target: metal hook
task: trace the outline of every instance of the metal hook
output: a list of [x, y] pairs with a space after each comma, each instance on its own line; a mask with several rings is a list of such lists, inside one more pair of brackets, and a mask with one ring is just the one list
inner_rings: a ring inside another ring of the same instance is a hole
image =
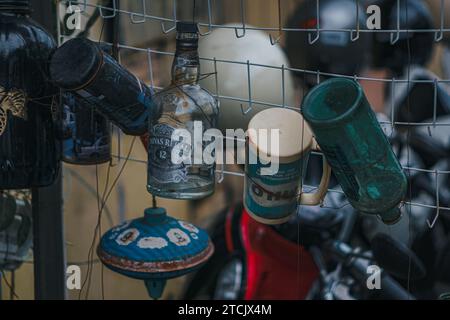
[[217, 101], [219, 98], [219, 84], [218, 77], [217, 64], [216, 57], [214, 57], [213, 60], [214, 68], [215, 80], [215, 84], [216, 90], [215, 89], [216, 97]]
[[282, 86], [282, 106], [284, 107], [286, 106], [286, 102], [285, 85], [285, 65], [283, 64], [281, 68], [282, 76], [282, 82], [281, 80]]
[[391, 81], [391, 98], [390, 96], [391, 104], [391, 127], [392, 131], [394, 129], [395, 115], [395, 104], [394, 100], [396, 89], [395, 82], [396, 80], [394, 76]]
[[310, 45], [311, 45], [318, 41], [320, 37], [320, 1], [318, 0], [316, 0], [316, 34], [313, 40], [311, 33], [308, 33], [308, 41]]
[[393, 45], [398, 42], [398, 41], [400, 37], [400, 0], [397, 0], [397, 30], [396, 34], [392, 33], [390, 35], [390, 41], [392, 45]]
[[444, 0], [441, 0], [440, 13], [440, 29], [439, 31], [435, 33], [435, 39], [434, 37], [435, 42], [440, 42], [443, 38], [444, 18], [445, 20], [444, 9]]
[[432, 229], [436, 223], [438, 218], [439, 218], [440, 212], [440, 208], [439, 203], [440, 205], [439, 192], [439, 173], [437, 169], [435, 169], [436, 181], [435, 180], [436, 186], [436, 214], [431, 223], [429, 219], [427, 219], [427, 223], [430, 229]]
[[360, 33], [359, 29], [357, 30], [356, 31], [356, 36], [354, 36], [354, 30], [351, 30], [350, 33], [350, 40], [353, 42], [357, 41], [360, 37]]
[[[141, 15], [136, 13], [130, 13], [130, 19], [133, 24], [138, 24], [145, 23], [146, 19], [146, 0], [142, 0], [142, 13]], [[137, 16], [141, 16], [144, 18], [141, 20], [137, 20], [135, 17]]]
[[250, 107], [250, 102], [249, 105], [244, 111], [244, 107], [243, 104], [240, 104], [241, 111], [243, 115], [247, 115], [252, 109], [251, 105]]
[[220, 108], [219, 91], [219, 84], [218, 77], [217, 64], [216, 57], [214, 57], [213, 60], [215, 80], [215, 98], [216, 102], [219, 106]]
[[[122, 131], [117, 127], [115, 127], [117, 131], [117, 142], [119, 158], [118, 158], [116, 166], [117, 164], [118, 166], [121, 162], [122, 158]], [[114, 166], [113, 164], [112, 166]]]
[[221, 170], [218, 170], [218, 172], [221, 174], [217, 176], [217, 172], [216, 171], [216, 175], [217, 183], [220, 184], [223, 182], [224, 178], [224, 164], [221, 165]]
[[113, 155], [110, 159], [109, 167], [115, 167], [120, 164], [121, 160], [121, 144], [120, 133], [120, 129], [113, 124], [111, 123], [110, 122], [111, 140], [116, 137], [115, 136], [115, 135], [117, 131], [117, 139], [118, 137], [117, 144], [117, 155]]
[[235, 34], [237, 38], [243, 38], [245, 36], [246, 32], [245, 26], [243, 26], [242, 30], [242, 34], [238, 34], [238, 30], [240, 29], [236, 28], [235, 29]]
[[149, 47], [147, 50], [148, 65], [149, 69], [149, 73], [150, 81], [152, 89], [154, 88], [153, 68], [152, 63], [151, 53], [151, 49]]
[[211, 33], [212, 31], [212, 21], [211, 4], [211, 0], [209, 0], [207, 1], [208, 15], [208, 31], [204, 33], [200, 32], [200, 25], [199, 28], [198, 27], [200, 36], [205, 36]]
[[176, 29], [177, 17], [177, 1], [175, 0], [173, 0], [173, 23], [174, 25], [168, 29], [165, 28], [165, 23], [163, 20], [161, 23], [161, 28], [163, 33], [166, 34], [171, 32]]
[[251, 83], [250, 68], [250, 63], [248, 59], [247, 62], [247, 74], [248, 86], [249, 100], [249, 104], [246, 110], [244, 110], [243, 104], [240, 104], [241, 111], [243, 115], [247, 115], [252, 109], [253, 108], [252, 97]]
[[400, 35], [399, 32], [397, 33], [396, 34], [394, 39], [394, 33], [391, 33], [390, 38], [391, 44], [393, 45], [397, 43], [399, 39]]
[[[105, 19], [114, 18], [116, 15], [116, 0], [114, 0], [112, 1], [113, 7], [111, 8], [105, 8], [101, 6], [98, 7], [100, 15], [103, 19]], [[103, 10], [113, 11], [114, 12], [110, 15], [105, 15], [103, 14]]]
[[320, 33], [318, 30], [314, 39], [312, 39], [311, 34], [308, 34], [308, 41], [310, 45], [311, 43], [311, 45], [318, 41], [320, 37]]
[[269, 34], [270, 41], [271, 45], [273, 45], [278, 44], [281, 38], [282, 34], [282, 25], [281, 27], [282, 22], [281, 15], [281, 0], [278, 0], [278, 35], [276, 39], [273, 38], [271, 34]]
[[441, 30], [435, 33], [435, 42], [440, 42], [443, 38], [443, 30]]
[[438, 219], [440, 214], [439, 212], [439, 208], [437, 208], [437, 213], [435, 217], [433, 219], [431, 223], [429, 219], [427, 219], [427, 223], [430, 229], [434, 228], [435, 223], [436, 225], [437, 219]]
[[433, 103], [433, 128], [436, 128], [437, 114], [437, 109], [438, 91], [438, 80], [436, 77], [434, 80], [434, 86]]
[[320, 84], [320, 70], [317, 70], [317, 74], [316, 76], [317, 78], [316, 77], [317, 85]]
[[242, 30], [242, 34], [239, 34], [238, 32], [238, 28], [235, 28], [235, 34], [237, 38], [241, 38], [245, 36], [246, 32], [245, 14], [245, 11], [244, 0], [240, 0], [241, 12]]
[[350, 33], [350, 39], [353, 43], [354, 42], [360, 38], [360, 32], [359, 15], [359, 0], [355, 0], [356, 10], [356, 36], [354, 36], [354, 30], [351, 30]]
[[281, 35], [280, 34], [274, 39], [272, 35], [270, 33], [269, 36], [271, 45], [275, 45], [279, 43], [281, 38]]

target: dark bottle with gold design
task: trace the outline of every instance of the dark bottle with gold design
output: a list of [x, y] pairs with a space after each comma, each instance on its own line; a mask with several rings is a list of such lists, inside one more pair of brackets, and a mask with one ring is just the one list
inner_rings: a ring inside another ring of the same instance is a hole
[[28, 0], [22, 0], [10, 1], [0, 0], [0, 189], [21, 189], [51, 185], [59, 172], [60, 146], [57, 142], [54, 121], [54, 114], [57, 90], [47, 82], [47, 72], [49, 56], [55, 48], [55, 43], [52, 37], [40, 26], [28, 17], [30, 9]]
[[[207, 91], [198, 84], [200, 73], [200, 67], [198, 51], [198, 26], [193, 23], [177, 22], [177, 46], [172, 68], [172, 82], [170, 86], [155, 95], [155, 107], [150, 124], [148, 142], [148, 181], [147, 188], [150, 193], [157, 196], [176, 199], [199, 199], [210, 195], [214, 192], [215, 178], [215, 154], [207, 162], [202, 153], [206, 149], [203, 137], [206, 130], [216, 128], [219, 114], [219, 108], [217, 100]], [[177, 132], [184, 132], [188, 137], [177, 136]], [[196, 152], [200, 150], [200, 158]]]

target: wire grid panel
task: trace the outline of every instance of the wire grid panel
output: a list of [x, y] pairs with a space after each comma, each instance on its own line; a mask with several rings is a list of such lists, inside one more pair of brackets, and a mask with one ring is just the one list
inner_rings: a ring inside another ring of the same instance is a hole
[[[257, 67], [278, 70], [283, 80], [287, 72], [315, 75], [319, 84], [321, 76], [350, 78], [359, 81], [366, 81], [382, 83], [391, 87], [393, 93], [397, 86], [416, 83], [423, 84], [429, 84], [434, 87], [433, 116], [429, 122], [395, 121], [394, 108], [391, 109], [387, 119], [379, 123], [393, 127], [399, 125], [410, 127], [426, 127], [429, 133], [439, 127], [450, 127], [450, 119], [442, 121], [437, 117], [437, 89], [440, 84], [450, 85], [450, 79], [412, 79], [380, 78], [355, 75], [348, 75], [324, 72], [320, 70], [312, 70], [293, 68], [283, 65], [268, 65], [255, 63], [251, 61], [238, 61], [219, 59], [212, 57], [200, 57], [201, 61], [213, 62], [217, 86], [216, 91], [213, 95], [217, 98], [239, 102], [243, 116], [249, 112], [253, 104], [257, 104], [270, 107], [284, 107], [299, 111], [299, 106], [286, 105], [284, 97], [284, 81], [281, 83], [283, 95], [282, 103], [273, 103], [253, 99], [251, 89], [251, 69]], [[440, 16], [437, 28], [427, 29], [400, 29], [400, 15], [397, 13], [397, 29], [370, 30], [366, 29], [330, 29], [322, 28], [318, 22], [316, 28], [286, 28], [281, 25], [281, 0], [272, 0], [278, 3], [278, 26], [268, 27], [249, 25], [246, 21], [246, 0], [238, 0], [240, 11], [240, 20], [237, 26], [215, 23], [214, 18], [216, 11], [213, 0], [203, 0], [202, 4], [206, 17], [204, 21], [197, 20], [203, 36], [207, 35], [215, 29], [233, 29], [237, 38], [245, 38], [247, 30], [256, 30], [279, 33], [275, 38], [271, 35], [266, 39], [274, 45], [279, 42], [282, 33], [291, 32], [307, 32], [309, 43], [312, 44], [319, 40], [322, 32], [330, 31], [347, 33], [352, 41], [358, 41], [360, 33], [389, 32], [392, 46], [399, 40], [401, 34], [409, 32], [428, 33], [433, 33], [435, 42], [441, 42], [445, 34], [450, 32], [450, 28], [446, 27], [444, 19], [446, 0], [439, 0], [440, 10]], [[83, 0], [79, 1], [59, 0], [60, 5], [70, 6], [75, 4], [81, 13], [87, 15], [96, 9], [101, 18], [106, 21], [120, 15], [123, 20], [128, 19], [130, 24], [140, 24], [150, 21], [159, 23], [163, 37], [174, 32], [176, 23], [180, 19], [177, 15], [180, 4], [186, 5], [186, 1], [130, 0], [136, 9], [132, 10], [126, 10], [123, 5], [124, 1], [119, 4], [119, 0], [106, 1]], [[247, 66], [248, 91], [248, 99], [220, 94], [220, 81], [217, 81], [217, 63], [234, 64]], [[449, 179], [450, 170], [420, 168], [408, 165], [403, 166], [404, 170], [410, 173], [415, 172], [426, 173], [434, 177], [435, 189], [434, 203], [404, 201], [406, 205], [431, 209], [435, 211], [434, 217], [428, 221], [429, 226], [433, 227], [441, 212], [449, 213], [450, 207], [442, 205], [440, 197], [440, 188], [442, 181]], [[154, 78], [154, 64], [152, 59], [156, 56], [169, 57], [174, 56], [174, 52], [148, 47], [142, 47], [119, 43], [119, 48], [147, 54], [148, 74], [150, 85], [156, 90], [163, 89], [155, 85]], [[151, 11], [155, 3], [170, 3], [169, 16], [162, 16], [159, 10]], [[218, 182], [222, 181], [224, 175], [244, 176], [243, 172], [227, 171], [223, 167], [217, 170], [220, 176]], [[61, 43], [73, 37], [65, 35], [61, 32], [61, 27], [59, 23], [59, 42]], [[319, 16], [320, 0], [316, 0], [317, 21], [320, 21]], [[147, 159], [130, 159], [129, 160], [145, 164]], [[126, 159], [120, 152], [113, 156], [118, 159]], [[394, 105], [394, 94], [390, 94], [390, 105]], [[357, 13], [355, 26], [359, 26], [359, 18]], [[360, 0], [354, 0], [357, 9]], [[343, 192], [333, 189], [329, 192]], [[242, 107], [245, 102], [247, 108]], [[401, 0], [396, 0], [398, 5]]]

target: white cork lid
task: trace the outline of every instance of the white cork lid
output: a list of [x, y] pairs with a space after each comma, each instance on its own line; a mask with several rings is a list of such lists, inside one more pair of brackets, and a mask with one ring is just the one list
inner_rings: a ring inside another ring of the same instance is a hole
[[[255, 147], [259, 152], [260, 157], [266, 155], [272, 158], [278, 156], [283, 163], [293, 161], [299, 158], [303, 153], [311, 148], [313, 141], [312, 136], [312, 132], [300, 113], [291, 109], [285, 108], [271, 108], [262, 111], [255, 115], [249, 123], [248, 129], [248, 137], [249, 143]], [[271, 141], [271, 130], [279, 129], [279, 141]], [[261, 129], [266, 129], [268, 134], [261, 134]], [[273, 154], [278, 147], [278, 154]]]

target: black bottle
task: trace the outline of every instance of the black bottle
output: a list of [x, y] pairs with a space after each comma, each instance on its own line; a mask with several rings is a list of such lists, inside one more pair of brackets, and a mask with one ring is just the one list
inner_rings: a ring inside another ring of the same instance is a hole
[[50, 54], [56, 47], [54, 40], [44, 29], [28, 17], [30, 9], [28, 0], [6, 1], [0, 0], [0, 189], [21, 189], [51, 185], [59, 172], [60, 146], [57, 142], [55, 124], [56, 96], [58, 92], [47, 80], [46, 74]]
[[[96, 106], [72, 92], [68, 91], [61, 91], [61, 116], [63, 149], [62, 156], [62, 160], [67, 163], [78, 165], [91, 165], [105, 163], [111, 161], [111, 123], [102, 115], [96, 111]], [[98, 44], [104, 52], [109, 53], [112, 51], [110, 45], [105, 43]]]
[[68, 92], [63, 92], [61, 96], [62, 98], [62, 127], [63, 149], [63, 161], [68, 163], [80, 165], [88, 165], [105, 163], [111, 161], [111, 136], [110, 129], [111, 125], [107, 119], [96, 111], [96, 108], [83, 99], [72, 93]]
[[149, 114], [153, 104], [152, 97], [153, 91], [123, 67], [112, 57], [101, 49], [99, 44], [84, 38], [76, 38], [68, 41], [61, 46], [52, 57], [50, 65], [50, 73], [52, 81], [62, 89], [72, 91], [96, 106], [98, 111], [106, 117], [126, 134], [133, 135], [142, 135], [147, 131]]

